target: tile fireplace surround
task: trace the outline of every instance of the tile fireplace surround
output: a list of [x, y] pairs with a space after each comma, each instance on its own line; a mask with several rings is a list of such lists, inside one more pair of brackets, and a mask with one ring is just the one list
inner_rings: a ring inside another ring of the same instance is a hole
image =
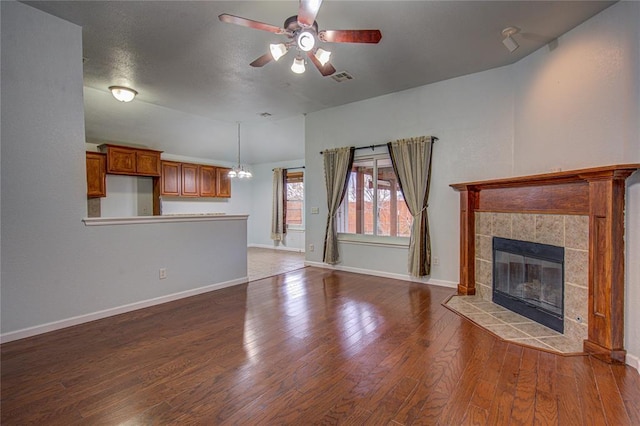
[[608, 362], [624, 362], [626, 352], [623, 347], [624, 331], [624, 203], [626, 178], [640, 168], [640, 164], [626, 164], [527, 176], [450, 185], [460, 193], [460, 281], [458, 288], [458, 295], [477, 295], [491, 300], [491, 253], [491, 237], [498, 236], [561, 246], [565, 248], [565, 334], [584, 339], [583, 350]]

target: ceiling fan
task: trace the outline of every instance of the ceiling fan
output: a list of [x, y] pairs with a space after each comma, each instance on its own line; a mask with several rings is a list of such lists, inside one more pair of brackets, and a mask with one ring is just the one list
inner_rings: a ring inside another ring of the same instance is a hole
[[285, 43], [271, 44], [269, 52], [254, 60], [250, 65], [254, 67], [261, 67], [273, 60], [277, 60], [286, 54], [290, 48], [295, 47], [298, 52], [291, 68], [293, 72], [301, 73], [305, 71], [303, 54], [307, 56], [323, 76], [328, 76], [333, 74], [337, 71], [329, 61], [331, 53], [317, 46], [318, 42], [337, 43], [371, 43], [376, 44], [381, 40], [382, 36], [379, 30], [366, 29], [362, 30], [326, 30], [318, 31], [318, 25], [315, 19], [323, 0], [300, 0], [298, 14], [290, 17], [285, 20], [283, 27], [279, 27], [265, 23], [228, 14], [219, 15], [220, 21], [279, 34], [285, 35], [290, 39]]

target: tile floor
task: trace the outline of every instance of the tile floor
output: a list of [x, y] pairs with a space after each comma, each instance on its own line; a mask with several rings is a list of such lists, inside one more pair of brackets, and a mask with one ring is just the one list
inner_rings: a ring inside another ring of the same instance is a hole
[[583, 354], [583, 345], [582, 341], [573, 340], [557, 332], [509, 310], [475, 295], [476, 296], [452, 296], [445, 305], [461, 315], [469, 319], [481, 327], [490, 331], [505, 340], [565, 354]]
[[304, 267], [305, 254], [296, 252], [263, 248], [248, 247], [248, 280], [253, 281], [302, 268]]

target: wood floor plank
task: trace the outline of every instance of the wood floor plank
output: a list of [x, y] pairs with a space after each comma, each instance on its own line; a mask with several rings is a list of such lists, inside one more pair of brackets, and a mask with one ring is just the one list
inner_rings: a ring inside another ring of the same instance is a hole
[[566, 424], [640, 424], [640, 377], [635, 369], [622, 365], [608, 365], [586, 357], [564, 357], [505, 342], [441, 305], [456, 289], [310, 267], [277, 276], [235, 286], [1, 345], [0, 423], [6, 425], [227, 424], [349, 424], [353, 425], [466, 424], [484, 425], [549, 423]]
[[640, 425], [640, 376], [626, 366], [617, 364], [619, 365], [612, 365], [611, 368], [618, 387], [631, 421], [635, 425]]
[[582, 424], [598, 426], [607, 424], [602, 404], [602, 400], [591, 366], [589, 358], [584, 357], [575, 363], [575, 373], [578, 388], [582, 390], [578, 395], [581, 402], [581, 407], [583, 407], [582, 416]]
[[606, 418], [609, 424], [616, 425], [632, 425], [631, 420], [625, 407], [616, 382], [609, 364], [607, 364], [595, 358], [590, 358], [591, 365], [601, 397], [602, 404]]
[[557, 379], [558, 393], [558, 425], [579, 426], [581, 423], [581, 414], [583, 409], [578, 394], [581, 390], [577, 388], [575, 377], [568, 376], [563, 374], [559, 374]]
[[514, 344], [508, 344], [505, 356], [502, 363], [496, 387], [496, 393], [489, 411], [488, 420], [489, 424], [507, 424], [510, 422], [516, 386], [523, 348]]

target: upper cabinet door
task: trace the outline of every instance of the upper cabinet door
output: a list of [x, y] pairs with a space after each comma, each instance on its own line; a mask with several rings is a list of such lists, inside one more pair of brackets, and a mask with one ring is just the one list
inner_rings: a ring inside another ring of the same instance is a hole
[[199, 181], [198, 170], [199, 166], [195, 164], [181, 163], [181, 178], [182, 182], [181, 189], [181, 196], [199, 197]]
[[128, 148], [112, 147], [108, 147], [107, 151], [107, 172], [117, 174], [127, 174], [136, 175], [136, 152]]
[[152, 151], [136, 151], [136, 173], [140, 175], [151, 176], [160, 176], [160, 152]]
[[200, 183], [200, 189], [199, 187], [201, 197], [216, 197], [216, 166], [200, 165], [199, 169]]
[[223, 168], [219, 167], [216, 169], [217, 185], [217, 197], [224, 198], [231, 198], [231, 182], [228, 176], [229, 168]]
[[161, 161], [161, 167], [160, 190], [160, 195], [176, 196], [180, 195], [181, 180], [180, 163], [167, 161]]
[[88, 198], [106, 197], [106, 158], [105, 154], [94, 152], [86, 152], [86, 164], [87, 186], [87, 194]]

